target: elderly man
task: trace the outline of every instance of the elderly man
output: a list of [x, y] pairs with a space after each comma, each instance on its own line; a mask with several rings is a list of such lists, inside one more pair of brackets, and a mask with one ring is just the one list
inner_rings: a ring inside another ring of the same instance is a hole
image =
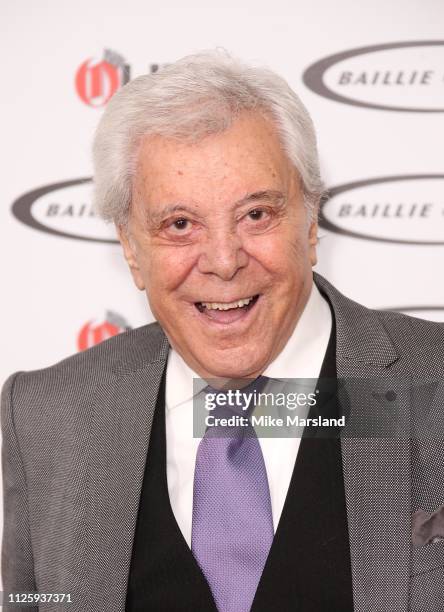
[[[65, 594], [63, 605], [53, 599], [41, 609], [60, 610], [70, 596], [69, 610], [77, 612], [167, 611], [268, 612], [275, 608], [282, 611], [430, 612], [444, 609], [444, 509], [443, 453], [434, 439], [408, 435], [374, 436], [365, 424], [378, 410], [391, 431], [411, 431], [412, 391], [404, 382], [442, 381], [444, 331], [438, 324], [367, 309], [343, 296], [311, 268], [316, 262], [318, 204], [323, 192], [313, 127], [306, 109], [282, 78], [268, 70], [245, 65], [222, 53], [202, 53], [173, 63], [158, 73], [137, 77], [112, 98], [99, 125], [94, 145], [96, 204], [102, 217], [115, 223], [135, 285], [146, 293], [156, 323], [133, 330], [44, 370], [12, 375], [4, 387], [2, 407], [4, 500], [3, 581], [5, 592]], [[356, 399], [352, 391], [329, 405], [330, 415], [346, 414], [363, 425], [365, 435], [317, 436], [261, 438], [232, 432], [232, 437], [193, 436], [193, 400], [206, 390], [192, 385], [195, 377], [220, 390], [231, 379], [253, 390], [273, 379], [317, 378], [370, 380], [379, 379], [371, 394]], [[440, 415], [439, 384], [423, 385], [420, 404], [425, 414]]]

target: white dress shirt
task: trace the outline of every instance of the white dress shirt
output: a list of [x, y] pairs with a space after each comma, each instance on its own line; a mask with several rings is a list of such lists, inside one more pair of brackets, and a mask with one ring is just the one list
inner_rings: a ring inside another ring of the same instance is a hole
[[[193, 378], [200, 378], [185, 362], [175, 350], [171, 348], [168, 358], [166, 377], [166, 411], [167, 480], [170, 502], [176, 520], [187, 543], [191, 547], [193, 488], [195, 461], [200, 438], [193, 437]], [[318, 378], [330, 336], [332, 325], [332, 317], [328, 303], [313, 283], [309, 299], [291, 336], [282, 351], [263, 373], [264, 376], [277, 379], [300, 378]], [[274, 529], [276, 530], [288, 490], [300, 443], [300, 437], [281, 438], [259, 437], [269, 483]]]

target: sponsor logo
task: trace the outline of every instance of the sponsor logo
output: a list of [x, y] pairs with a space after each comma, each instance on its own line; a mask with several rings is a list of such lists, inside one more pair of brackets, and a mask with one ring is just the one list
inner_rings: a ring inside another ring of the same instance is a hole
[[[105, 49], [102, 58], [89, 58], [82, 63], [77, 70], [75, 77], [75, 88], [79, 97], [86, 105], [97, 108], [105, 106], [115, 92], [131, 80], [131, 68], [122, 55], [109, 49]], [[165, 63], [151, 63], [148, 67], [148, 73], [155, 73], [169, 64]]]
[[407, 306], [403, 307], [396, 307], [384, 308], [388, 311], [400, 312], [416, 317], [439, 322], [444, 322], [444, 306]]
[[390, 243], [424, 245], [444, 245], [444, 174], [418, 175], [390, 176], [357, 181], [337, 186], [329, 190], [329, 195], [321, 204], [319, 223], [320, 227], [344, 236]]
[[303, 75], [303, 81], [310, 90], [328, 99], [351, 105], [382, 110], [406, 112], [444, 112], [444, 40], [391, 43], [369, 46], [348, 50], [323, 58], [307, 68]]
[[61, 237], [89, 241], [107, 243], [117, 243], [115, 228], [112, 224], [107, 224], [95, 215], [91, 205], [92, 197], [92, 178], [81, 178], [52, 184], [35, 189], [19, 197], [12, 205], [12, 212], [16, 219], [33, 229]]
[[80, 330], [77, 339], [77, 346], [79, 351], [85, 350], [100, 343], [105, 340], [126, 331], [130, 330], [131, 328], [123, 317], [111, 311], [107, 311], [103, 320], [89, 320]]
[[130, 67], [121, 55], [109, 49], [105, 49], [101, 59], [89, 58], [80, 65], [75, 76], [75, 87], [78, 95], [83, 102], [89, 106], [96, 107], [101, 107], [105, 105], [116, 91], [130, 80]]

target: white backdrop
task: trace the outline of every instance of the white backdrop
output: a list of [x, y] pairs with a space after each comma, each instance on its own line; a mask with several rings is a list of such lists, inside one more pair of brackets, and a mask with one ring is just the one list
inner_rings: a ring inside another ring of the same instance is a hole
[[444, 110], [444, 3], [440, 0], [334, 0], [226, 0], [221, 4], [199, 0], [150, 2], [138, 0], [77, 0], [76, 4], [51, 0], [3, 0], [1, 7], [2, 162], [1, 201], [2, 328], [1, 383], [11, 372], [47, 366], [128, 326], [136, 327], [153, 319], [143, 296], [133, 287], [118, 245], [97, 240], [112, 239], [112, 231], [90, 216], [90, 184], [79, 179], [91, 177], [90, 146], [94, 130], [109, 96], [126, 80], [192, 52], [221, 45], [239, 57], [268, 65], [286, 77], [309, 109], [317, 127], [324, 177], [333, 194], [325, 206], [317, 269], [347, 295], [371, 307], [402, 309], [414, 315], [444, 321], [444, 293], [441, 274], [444, 262], [444, 175], [443, 158]]

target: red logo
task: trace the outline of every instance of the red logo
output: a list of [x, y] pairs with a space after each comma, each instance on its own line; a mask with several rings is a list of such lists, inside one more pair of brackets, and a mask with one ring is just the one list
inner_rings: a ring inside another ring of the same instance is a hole
[[105, 105], [116, 91], [130, 80], [130, 67], [118, 53], [105, 49], [102, 59], [98, 60], [93, 58], [89, 58], [81, 64], [77, 71], [75, 79], [75, 85], [77, 93], [83, 102], [89, 106], [96, 107], [101, 107]]
[[77, 342], [78, 350], [85, 350], [100, 343], [105, 340], [121, 333], [127, 331], [131, 328], [123, 317], [108, 310], [106, 313], [105, 319], [99, 322], [92, 320], [87, 322], [81, 329], [78, 335]]

